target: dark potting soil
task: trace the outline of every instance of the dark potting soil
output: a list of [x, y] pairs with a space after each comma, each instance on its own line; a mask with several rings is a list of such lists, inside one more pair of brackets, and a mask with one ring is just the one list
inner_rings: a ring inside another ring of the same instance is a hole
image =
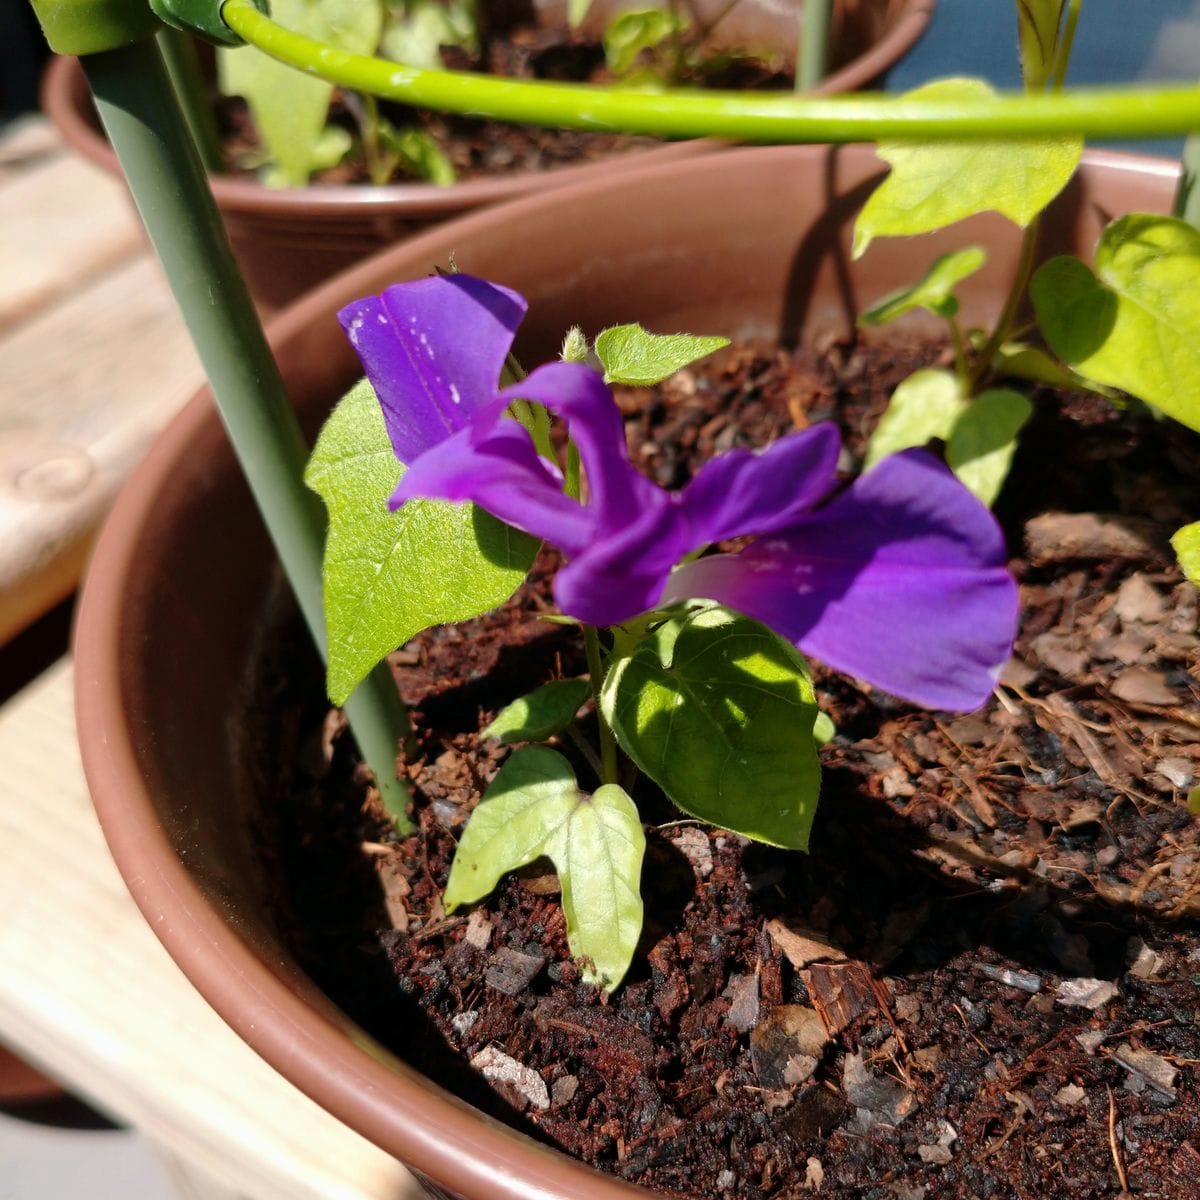
[[[687, 821], [641, 789], [648, 831], [645, 932], [628, 979], [609, 999], [582, 983], [567, 951], [555, 875], [537, 863], [472, 911], [446, 916], [440, 900], [457, 832], [508, 752], [476, 732], [505, 703], [544, 680], [584, 670], [572, 630], [546, 623], [548, 556], [510, 604], [470, 625], [432, 630], [395, 654], [391, 663], [418, 730], [419, 751], [404, 758], [420, 832], [398, 839], [350, 754], [338, 714], [326, 712], [316, 669], [300, 681], [289, 657], [287, 695], [266, 696], [259, 719], [272, 751], [262, 764], [273, 781], [261, 835], [280, 884], [278, 922], [292, 950], [324, 990], [386, 1046], [488, 1112], [603, 1169], [652, 1189], [687, 1197], [1006, 1198], [1200, 1197], [1200, 825], [1185, 804], [1200, 771], [1197, 591], [1182, 581], [1164, 539], [1199, 508], [1200, 443], [1179, 426], [1115, 410], [1096, 398], [1041, 393], [999, 506], [1024, 604], [1017, 650], [993, 702], [965, 717], [919, 711], [817, 666], [818, 695], [839, 731], [823, 752], [824, 782], [809, 855], [781, 852]], [[654, 391], [621, 396], [634, 461], [666, 486], [682, 484], [696, 463], [735, 444], [760, 445], [797, 424], [833, 417], [856, 456], [894, 384], [933, 354], [891, 342], [875, 349], [834, 343], [820, 353], [734, 347]]]
[[[380, 110], [400, 129], [415, 124], [429, 134], [446, 153], [460, 181], [509, 175], [598, 161], [661, 143], [653, 137], [507, 124], [383, 103]], [[444, 47], [441, 54], [448, 69], [477, 72], [510, 79], [612, 84], [602, 44], [559, 26], [539, 26], [531, 7], [512, 0], [493, 0], [487, 6], [484, 49], [475, 57], [456, 47]], [[713, 57], [682, 77], [681, 85], [747, 90], [777, 90], [791, 87], [791, 75], [779, 64], [754, 55]], [[227, 169], [247, 174], [244, 164], [261, 156], [260, 145], [246, 106], [240, 99], [218, 100]], [[367, 182], [367, 167], [361, 156], [352, 155], [337, 166], [319, 174], [314, 182], [335, 184]], [[358, 129], [348, 105], [355, 103], [337, 91], [331, 116], [357, 138]]]

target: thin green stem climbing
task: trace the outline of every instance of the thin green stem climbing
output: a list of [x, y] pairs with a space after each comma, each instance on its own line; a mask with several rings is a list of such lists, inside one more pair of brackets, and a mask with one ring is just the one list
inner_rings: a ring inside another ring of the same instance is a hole
[[982, 348], [970, 373], [966, 390], [969, 396], [973, 396], [992, 368], [992, 361], [1004, 343], [1011, 338], [1015, 319], [1026, 293], [1034, 269], [1038, 236], [1039, 220], [1035, 218], [1026, 229], [1023, 235], [1017, 269], [1001, 315], [990, 336]]
[[1182, 158], [1182, 170], [1175, 198], [1173, 210], [1174, 215], [1200, 229], [1200, 134], [1193, 134], [1185, 143]]
[[612, 732], [600, 711], [600, 698], [605, 673], [598, 631], [594, 626], [584, 625], [582, 627], [591, 686], [596, 705], [602, 768], [601, 775], [603, 784], [619, 783], [619, 773], [616, 743]]

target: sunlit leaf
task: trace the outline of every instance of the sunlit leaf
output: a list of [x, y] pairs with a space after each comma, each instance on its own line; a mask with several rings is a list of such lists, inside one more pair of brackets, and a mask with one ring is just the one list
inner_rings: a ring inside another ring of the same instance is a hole
[[589, 695], [590, 685], [586, 679], [553, 680], [506, 706], [482, 732], [482, 736], [495, 738], [506, 744], [518, 741], [542, 741], [566, 728]]
[[1127, 391], [1193, 429], [1200, 429], [1200, 239], [1200, 231], [1179, 219], [1135, 213], [1116, 220], [1105, 231], [1096, 250], [1095, 272], [1069, 255], [1053, 259], [1037, 271], [1030, 289], [1041, 330], [1054, 352], [1079, 372], [1100, 383]]
[[713, 607], [669, 621], [644, 637], [632, 654], [615, 662], [604, 679], [601, 706], [623, 749], [678, 807], [691, 815], [769, 844], [805, 850], [819, 795], [820, 769], [813, 737], [817, 709], [807, 668], [795, 649], [761, 624], [721, 608]]
[[[853, 257], [862, 256], [873, 238], [881, 236], [907, 236], [936, 230], [983, 211], [996, 211], [1024, 228], [1062, 189], [1073, 175], [1082, 151], [1082, 140], [1073, 137], [1012, 139], [1002, 141], [880, 142], [876, 151], [893, 169], [868, 199], [855, 224]], [[950, 100], [973, 99], [995, 95], [992, 89], [981, 80], [959, 78], [936, 81], [906, 94], [915, 98]]]
[[1043, 350], [1020, 342], [1011, 342], [1003, 344], [993, 358], [992, 364], [995, 375], [1000, 378], [1010, 378], [1045, 384], [1059, 389], [1092, 391], [1110, 398], [1114, 393], [1109, 389], [1061, 365]]
[[[244, 96], [251, 110], [256, 128], [275, 166], [270, 176], [291, 186], [305, 186], [312, 172], [320, 168], [319, 140], [326, 123], [334, 85], [278, 62], [251, 46], [217, 50], [219, 87], [224, 94]], [[272, 18], [286, 29], [355, 53], [370, 54], [378, 47], [383, 21], [382, 0], [272, 0]]]
[[885, 298], [859, 317], [860, 323], [877, 325], [889, 322], [917, 308], [924, 308], [943, 318], [955, 317], [959, 306], [953, 290], [957, 284], [977, 271], [984, 263], [986, 255], [982, 247], [970, 246], [939, 257], [931, 266], [922, 280]]
[[603, 367], [606, 382], [638, 386], [649, 386], [662, 381], [681, 368], [729, 344], [729, 338], [717, 336], [695, 336], [684, 334], [660, 335], [650, 333], [637, 324], [607, 328], [596, 337], [594, 349]]
[[380, 42], [380, 51], [385, 57], [408, 66], [427, 69], [442, 69], [444, 64], [440, 51], [441, 46], [461, 46], [473, 53], [477, 47], [477, 35], [473, 4], [466, 0], [404, 0], [389, 5], [387, 18]]
[[328, 646], [328, 694], [339, 705], [388, 652], [435, 624], [470, 619], [503, 603], [523, 580], [538, 544], [473, 506], [414, 499], [393, 514], [386, 506], [403, 470], [394, 455], [374, 391], [364, 379], [339, 403], [323, 428], [305, 474], [306, 483], [323, 498], [330, 515], [323, 570]]
[[897, 386], [886, 409], [869, 441], [863, 469], [868, 469], [887, 456], [905, 449], [924, 446], [935, 437], [946, 440], [968, 402], [962, 397], [959, 381], [952, 372], [929, 368], [916, 371]]
[[1182, 527], [1172, 536], [1171, 543], [1186, 578], [1195, 586], [1200, 587], [1200, 520]]
[[560, 878], [570, 951], [580, 960], [584, 977], [611, 992], [625, 975], [637, 944], [644, 916], [639, 884], [646, 840], [636, 808], [627, 794], [617, 784], [604, 785], [591, 797], [579, 789], [570, 763], [560, 754], [543, 746], [516, 751], [505, 763], [468, 822], [458, 846], [443, 899], [447, 911], [477, 901], [492, 891], [502, 876], [543, 856], [550, 858]]

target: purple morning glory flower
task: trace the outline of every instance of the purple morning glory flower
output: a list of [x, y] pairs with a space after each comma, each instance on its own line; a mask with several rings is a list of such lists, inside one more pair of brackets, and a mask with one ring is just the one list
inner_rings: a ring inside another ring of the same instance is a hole
[[[705, 464], [686, 488], [668, 494], [629, 463], [621, 415], [599, 373], [581, 364], [555, 362], [537, 369], [518, 385], [498, 391], [497, 381], [526, 304], [507, 289], [459, 274], [400, 285], [349, 306], [339, 315], [379, 396], [394, 450], [407, 469], [390, 502], [394, 508], [417, 496], [474, 502], [508, 523], [561, 548], [568, 561], [555, 580], [555, 598], [564, 612], [593, 625], [620, 624], [661, 604], [692, 598], [713, 600], [763, 622], [810, 654], [896, 694], [934, 708], [971, 709], [985, 701], [1011, 648], [1017, 612], [1016, 586], [1004, 567], [1004, 540], [990, 512], [939, 461], [919, 450], [891, 456], [836, 496], [839, 435], [828, 423], [786, 436], [759, 454], [737, 449]], [[581, 456], [588, 490], [584, 503], [565, 496], [559, 469], [539, 456], [527, 431], [506, 413], [516, 398], [540, 403], [563, 420]], [[745, 534], [757, 538], [739, 553], [710, 555], [677, 568], [685, 554]]]

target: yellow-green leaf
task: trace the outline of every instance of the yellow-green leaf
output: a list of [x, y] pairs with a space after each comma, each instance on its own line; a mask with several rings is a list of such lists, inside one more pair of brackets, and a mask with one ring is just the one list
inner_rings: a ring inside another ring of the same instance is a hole
[[[320, 140], [326, 121], [334, 85], [281, 64], [252, 46], [217, 49], [219, 87], [224, 94], [243, 96], [250, 107], [258, 132], [275, 165], [268, 177], [290, 186], [305, 186], [311, 173], [320, 166]], [[378, 47], [383, 23], [382, 0], [272, 0], [271, 16], [285, 28], [353, 53], [370, 54]]]
[[330, 516], [323, 568], [324, 597], [328, 644], [328, 689], [331, 700], [339, 705], [385, 655], [423, 630], [437, 624], [470, 619], [503, 603], [523, 581], [538, 544], [473, 506], [414, 499], [394, 513], [386, 505], [403, 471], [393, 452], [375, 393], [364, 379], [342, 399], [323, 428], [306, 471], [305, 482], [323, 498]]
[[1171, 543], [1186, 578], [1194, 585], [1200, 588], [1200, 520], [1182, 527], [1172, 536]]
[[640, 880], [646, 838], [632, 799], [617, 784], [604, 785], [590, 796], [579, 789], [570, 763], [559, 753], [544, 747], [529, 747], [510, 756], [470, 818], [457, 849], [444, 896], [446, 911], [477, 901], [492, 891], [503, 875], [544, 856], [553, 862], [560, 879], [570, 950], [580, 962], [584, 978], [611, 992], [625, 975], [637, 945], [643, 919]]
[[1200, 427], [1200, 231], [1180, 219], [1135, 213], [1112, 222], [1096, 247], [1095, 272], [1069, 255], [1053, 259], [1037, 271], [1030, 288], [1041, 331], [1056, 354], [1088, 378], [1132, 394], [1193, 429]]
[[959, 304], [952, 291], [957, 284], [978, 270], [986, 260], [985, 250], [978, 246], [969, 246], [939, 257], [933, 262], [923, 278], [915, 284], [889, 295], [861, 315], [858, 321], [862, 324], [884, 324], [918, 308], [924, 308], [943, 318], [950, 318], [957, 314]]
[[[1073, 174], [1082, 152], [1082, 139], [1068, 137], [988, 141], [949, 141], [933, 143], [880, 142], [876, 151], [893, 169], [867, 201], [855, 225], [853, 257], [861, 257], [875, 236], [907, 236], [934, 231], [981, 212], [994, 210], [1024, 228], [1062, 190]], [[993, 89], [980, 80], [959, 78], [936, 81], [907, 94], [913, 97], [948, 100], [973, 99], [994, 95]]]
[[1018, 434], [1032, 413], [1032, 405], [1026, 397], [1010, 389], [990, 389], [977, 396], [963, 411], [955, 422], [946, 444], [946, 461], [961, 481], [986, 505], [993, 505], [1008, 474], [1017, 445]]
[[916, 371], [897, 386], [884, 413], [870, 439], [863, 468], [868, 470], [885, 457], [905, 449], [924, 446], [934, 438], [948, 440], [955, 423], [969, 403], [963, 398], [959, 381], [953, 373], [938, 369], [928, 368]]
[[622, 748], [677, 806], [689, 814], [757, 840], [789, 848], [806, 849], [819, 794], [820, 772], [813, 732], [818, 711], [806, 665], [794, 648], [760, 623], [715, 606], [664, 623], [610, 668], [602, 688], [601, 707]]

